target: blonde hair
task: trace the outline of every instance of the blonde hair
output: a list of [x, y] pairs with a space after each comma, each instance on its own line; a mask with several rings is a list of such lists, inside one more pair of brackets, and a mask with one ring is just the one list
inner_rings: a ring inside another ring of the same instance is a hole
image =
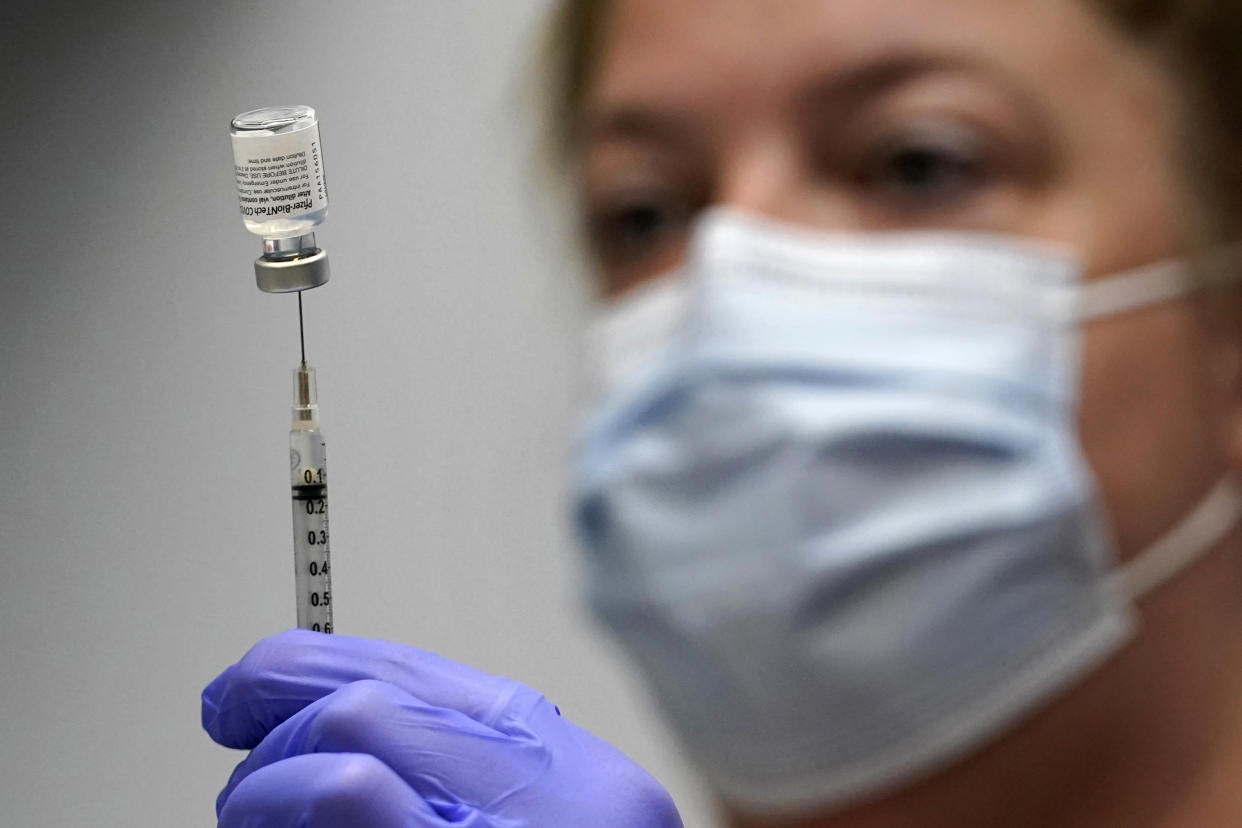
[[[1190, 220], [1199, 245], [1235, 239], [1242, 233], [1242, 3], [1237, 0], [1082, 0], [1097, 9], [1125, 35], [1154, 53], [1176, 80], [1183, 105], [1179, 146], [1195, 214]], [[547, 56], [551, 91], [548, 125], [553, 152], [563, 158], [573, 153], [582, 102], [595, 70], [611, 0], [562, 0], [556, 9], [548, 33]]]

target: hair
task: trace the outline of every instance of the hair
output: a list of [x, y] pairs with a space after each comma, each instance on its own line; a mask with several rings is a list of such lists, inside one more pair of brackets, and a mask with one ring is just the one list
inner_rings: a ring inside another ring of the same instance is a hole
[[[1235, 240], [1242, 234], [1242, 4], [1237, 0], [1083, 0], [1112, 22], [1122, 34], [1153, 53], [1175, 80], [1182, 105], [1178, 142], [1192, 206], [1189, 221], [1199, 246]], [[551, 148], [561, 159], [571, 155], [575, 147], [581, 106], [598, 62], [607, 16], [614, 0], [560, 0], [548, 31], [547, 58], [551, 95], [547, 118]]]

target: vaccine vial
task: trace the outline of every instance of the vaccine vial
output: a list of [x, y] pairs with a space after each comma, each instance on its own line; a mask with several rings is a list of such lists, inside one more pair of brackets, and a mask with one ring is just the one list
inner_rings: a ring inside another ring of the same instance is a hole
[[246, 229], [263, 238], [263, 256], [254, 264], [259, 287], [268, 292], [289, 292], [317, 286], [328, 280], [327, 257], [315, 244], [314, 229], [325, 220], [329, 205], [318, 119], [314, 109], [306, 105], [266, 107], [242, 113], [231, 120], [231, 136], [240, 210]]
[[314, 109], [307, 106], [279, 106], [258, 109], [239, 115], [232, 120], [231, 131], [235, 173], [242, 217], [247, 230], [266, 239], [287, 239], [307, 234], [326, 219], [328, 201], [318, 120]]

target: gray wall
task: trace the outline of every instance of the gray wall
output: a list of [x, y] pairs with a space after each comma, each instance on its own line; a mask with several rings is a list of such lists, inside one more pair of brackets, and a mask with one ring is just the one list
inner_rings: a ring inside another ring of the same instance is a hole
[[269, 103], [306, 102], [320, 109], [332, 206], [318, 239], [332, 255], [334, 281], [306, 296], [309, 360], [317, 366], [332, 480], [334, 583], [339, 631], [413, 643], [539, 687], [572, 718], [622, 747], [671, 787], [690, 825], [712, 825], [707, 806], [624, 661], [586, 617], [575, 596], [579, 572], [566, 526], [563, 475], [573, 387], [573, 345], [584, 303], [558, 219], [540, 182], [527, 106], [530, 47], [544, 4], [538, 0], [442, 0], [285, 2], [6, 3], [0, 14], [0, 180], [0, 678], [0, 820], [10, 826], [205, 826], [214, 824], [213, 799], [239, 755], [211, 744], [198, 726], [200, 688], [258, 638], [293, 624], [286, 457], [290, 372], [297, 359], [296, 301], [257, 291], [250, 268], [259, 246], [237, 217], [225, 123], [235, 112]]

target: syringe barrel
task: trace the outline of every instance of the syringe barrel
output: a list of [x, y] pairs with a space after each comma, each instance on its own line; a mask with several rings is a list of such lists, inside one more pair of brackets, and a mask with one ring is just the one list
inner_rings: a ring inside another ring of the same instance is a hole
[[290, 432], [291, 482], [294, 547], [295, 589], [297, 624], [300, 628], [329, 633], [333, 631], [330, 567], [330, 542], [325, 441], [320, 430], [294, 427]]
[[316, 374], [312, 367], [303, 362], [293, 371], [293, 401], [290, 437], [290, 457], [297, 625], [302, 628], [329, 633], [333, 631], [330, 567], [330, 544], [326, 455], [326, 443], [319, 427]]

